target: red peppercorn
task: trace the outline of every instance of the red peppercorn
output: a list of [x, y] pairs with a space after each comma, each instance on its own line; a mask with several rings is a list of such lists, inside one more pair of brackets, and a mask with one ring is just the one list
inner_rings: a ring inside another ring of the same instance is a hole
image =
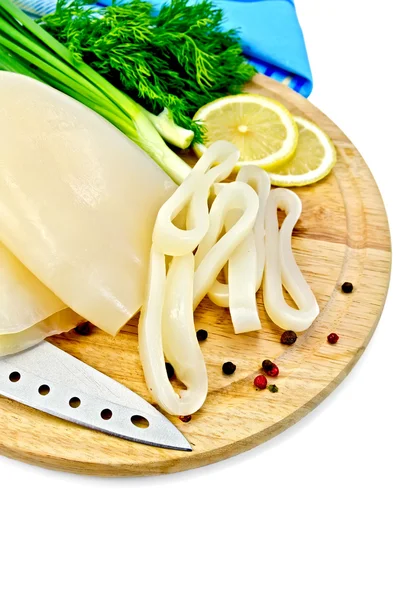
[[274, 364], [271, 370], [267, 371], [267, 375], [271, 377], [277, 377], [279, 374], [279, 368]]
[[191, 415], [186, 415], [184, 416], [179, 416], [179, 418], [182, 422], [187, 423], [192, 419]]
[[266, 389], [267, 385], [267, 380], [265, 376], [263, 375], [259, 375], [255, 377], [254, 382], [255, 387], [259, 389]]
[[328, 342], [331, 344], [336, 344], [338, 342], [339, 338], [339, 336], [335, 333], [330, 333], [327, 337]]

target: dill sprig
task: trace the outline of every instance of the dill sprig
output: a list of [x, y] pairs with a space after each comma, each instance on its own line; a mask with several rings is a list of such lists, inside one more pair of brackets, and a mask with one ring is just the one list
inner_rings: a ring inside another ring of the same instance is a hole
[[68, 47], [76, 59], [83, 60], [104, 76], [110, 82], [136, 100], [148, 110], [157, 114], [167, 108], [178, 125], [194, 130], [196, 142], [201, 138], [202, 133], [199, 124], [192, 122], [193, 115], [203, 105], [225, 95], [238, 93], [255, 72], [243, 57], [237, 30], [223, 31], [223, 13], [208, 0], [189, 5], [187, 0], [172, 0], [161, 7], [159, 12], [155, 14], [151, 3], [144, 0], [135, 0], [102, 8], [87, 7], [83, 0], [58, 0], [55, 12], [42, 19], [41, 25], [57, 39]]

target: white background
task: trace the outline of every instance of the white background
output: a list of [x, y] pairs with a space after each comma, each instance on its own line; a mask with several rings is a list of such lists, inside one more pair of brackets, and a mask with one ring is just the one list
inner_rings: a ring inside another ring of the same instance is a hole
[[[0, 457], [0, 598], [6, 600], [39, 599], [43, 600], [140, 598], [206, 600], [240, 599], [299, 600], [397, 600], [396, 546], [397, 372], [395, 362], [397, 346], [396, 311], [397, 289], [394, 279], [381, 323], [370, 345], [351, 375], [319, 408], [293, 428], [263, 446], [226, 462], [190, 472], [148, 479], [102, 480], [49, 472]], [[391, 0], [296, 0], [313, 70], [315, 87], [311, 100], [327, 113], [357, 145], [373, 172], [383, 194], [392, 229], [397, 230], [396, 190], [397, 182], [396, 151], [397, 142], [395, 81], [396, 37]]]

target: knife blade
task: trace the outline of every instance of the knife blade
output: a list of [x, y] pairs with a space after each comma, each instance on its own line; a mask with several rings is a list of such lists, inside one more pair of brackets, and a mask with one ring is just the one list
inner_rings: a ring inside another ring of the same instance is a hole
[[71, 422], [112, 435], [136, 442], [177, 450], [191, 451], [190, 444], [177, 428], [162, 414], [140, 396], [121, 384], [65, 352], [48, 342], [42, 342], [36, 346], [15, 354], [0, 358], [0, 394], [33, 408]]

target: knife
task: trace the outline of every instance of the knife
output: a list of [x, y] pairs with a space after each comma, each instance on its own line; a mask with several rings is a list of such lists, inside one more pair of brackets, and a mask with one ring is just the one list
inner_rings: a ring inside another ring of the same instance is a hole
[[46, 341], [17, 354], [0, 357], [0, 394], [30, 407], [80, 425], [132, 441], [170, 449], [192, 451], [189, 442], [169, 420], [140, 396], [114, 380]]

